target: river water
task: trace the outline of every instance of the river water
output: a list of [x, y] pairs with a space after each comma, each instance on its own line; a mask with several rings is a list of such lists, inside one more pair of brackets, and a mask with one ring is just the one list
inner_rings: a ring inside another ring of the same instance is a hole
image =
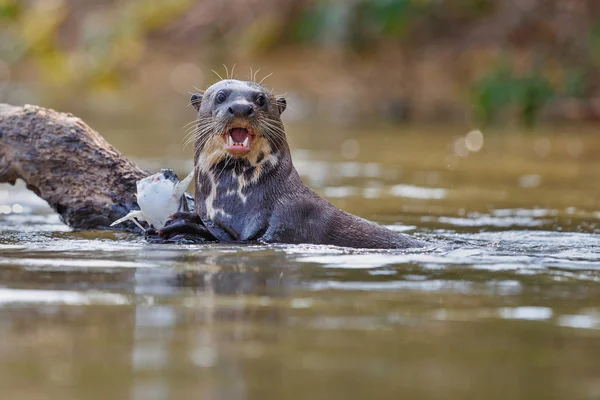
[[[43, 203], [21, 185], [0, 187], [0, 387], [5, 399], [382, 399], [590, 399], [600, 396], [600, 137], [592, 128], [550, 128], [527, 133], [508, 129], [481, 133], [454, 127], [324, 127], [292, 125], [288, 129], [296, 166], [307, 183], [337, 206], [428, 242], [426, 249], [399, 251], [370, 251], [314, 246], [151, 245], [132, 234], [96, 231], [73, 232]], [[181, 150], [182, 129], [168, 135], [134, 123], [124, 128], [104, 127], [100, 130], [113, 144], [147, 168], [173, 167], [183, 175], [189, 170], [191, 149]]]

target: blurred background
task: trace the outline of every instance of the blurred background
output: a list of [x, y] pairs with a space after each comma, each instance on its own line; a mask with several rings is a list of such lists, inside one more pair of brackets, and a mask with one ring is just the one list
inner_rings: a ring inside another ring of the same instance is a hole
[[297, 170], [308, 185], [338, 207], [426, 241], [429, 246], [420, 250], [375, 252], [315, 246], [160, 246], [147, 244], [141, 236], [112, 232], [73, 232], [20, 181], [15, 187], [0, 183], [0, 396], [9, 399], [323, 399], [600, 399], [600, 156], [600, 0], [0, 0], [0, 102], [37, 104], [78, 115], [127, 156], [151, 171], [170, 166], [184, 177], [193, 167], [191, 146], [184, 148], [185, 126], [196, 116], [189, 104], [190, 92], [206, 88], [222, 76], [253, 77], [289, 100], [283, 117]]
[[218, 78], [211, 70], [226, 76], [224, 65], [240, 79], [248, 79], [251, 67], [259, 80], [272, 73], [264, 84], [292, 97], [290, 119], [322, 118], [348, 124], [367, 118], [399, 122], [438, 121], [476, 125], [513, 123], [530, 127], [541, 121], [599, 121], [600, 113], [600, 3], [593, 0], [231, 0], [0, 0], [0, 60], [1, 101], [16, 103], [36, 103], [75, 112], [91, 109], [105, 114], [132, 115], [132, 108], [147, 114], [152, 110], [180, 110], [195, 87], [204, 89]]

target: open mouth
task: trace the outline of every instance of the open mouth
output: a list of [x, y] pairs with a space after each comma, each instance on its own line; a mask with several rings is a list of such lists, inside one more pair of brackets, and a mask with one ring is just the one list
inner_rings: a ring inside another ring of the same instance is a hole
[[225, 132], [225, 138], [226, 150], [233, 154], [238, 155], [242, 155], [248, 153], [250, 150], [254, 134], [246, 128], [232, 128]]

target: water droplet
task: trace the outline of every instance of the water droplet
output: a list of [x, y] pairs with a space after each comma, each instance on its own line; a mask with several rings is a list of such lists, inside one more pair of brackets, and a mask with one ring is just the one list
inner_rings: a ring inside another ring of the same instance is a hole
[[541, 176], [536, 174], [531, 174], [527, 175], [522, 175], [519, 179], [519, 185], [523, 188], [534, 188], [539, 186], [541, 182]]
[[534, 146], [534, 151], [538, 156], [543, 158], [547, 157], [550, 151], [551, 147], [551, 143], [549, 139], [547, 138], [540, 138], [535, 141]]
[[203, 367], [212, 367], [217, 360], [218, 356], [217, 351], [213, 348], [209, 346], [201, 346], [196, 348], [193, 352], [191, 356], [192, 361], [196, 366]]
[[309, 308], [312, 306], [313, 302], [311, 299], [303, 298], [296, 298], [291, 301], [290, 306], [293, 308]]
[[476, 152], [480, 151], [483, 146], [484, 142], [484, 138], [482, 132], [478, 130], [475, 130], [468, 133], [465, 138], [465, 144], [468, 150], [472, 152]]

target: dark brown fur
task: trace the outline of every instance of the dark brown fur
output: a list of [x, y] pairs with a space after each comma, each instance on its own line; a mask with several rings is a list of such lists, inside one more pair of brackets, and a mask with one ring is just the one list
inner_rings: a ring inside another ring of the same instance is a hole
[[[291, 155], [280, 116], [285, 109], [285, 99], [277, 99], [265, 88], [257, 83], [225, 80], [212, 85], [203, 95], [193, 95], [191, 101], [197, 111], [197, 124], [195, 134], [196, 195], [195, 200], [197, 214], [210, 233], [222, 242], [236, 242], [259, 241], [273, 243], [306, 243], [361, 248], [403, 248], [421, 246], [422, 243], [408, 236], [391, 231], [372, 222], [340, 210], [319, 196], [302, 182], [292, 163]], [[226, 151], [222, 134], [232, 127], [243, 126], [253, 130], [256, 135], [250, 151], [245, 156], [233, 156]], [[249, 108], [250, 117], [242, 118], [232, 114], [232, 105]], [[266, 101], [259, 101], [259, 96], [264, 96]]]

